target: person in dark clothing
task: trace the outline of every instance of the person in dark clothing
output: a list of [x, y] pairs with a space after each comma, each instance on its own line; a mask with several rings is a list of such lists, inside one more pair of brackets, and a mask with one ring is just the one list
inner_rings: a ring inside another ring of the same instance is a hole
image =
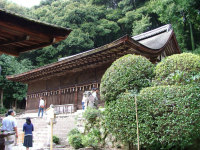
[[27, 147], [26, 148], [26, 150], [29, 150], [29, 147], [32, 147], [33, 139], [32, 131], [34, 131], [34, 127], [32, 123], [31, 124], [31, 120], [28, 116], [28, 118], [26, 118], [26, 123], [24, 123], [23, 128], [23, 132], [25, 132], [24, 141], [23, 146]]

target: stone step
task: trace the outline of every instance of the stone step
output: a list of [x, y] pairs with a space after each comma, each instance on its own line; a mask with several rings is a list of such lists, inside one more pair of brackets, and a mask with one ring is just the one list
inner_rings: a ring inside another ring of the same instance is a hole
[[[33, 113], [29, 114], [23, 114], [22, 116], [16, 117], [17, 122], [18, 126], [18, 131], [19, 133], [23, 133], [22, 131], [23, 125], [25, 122], [26, 115], [32, 117], [31, 120], [34, 126], [34, 130], [33, 135], [34, 145], [44, 145], [44, 143], [47, 143], [49, 131], [48, 132], [48, 128], [47, 119], [45, 115], [43, 118], [39, 118], [37, 117], [37, 113]], [[75, 119], [76, 115], [74, 114], [67, 114], [62, 115], [58, 115], [56, 119], [57, 122], [54, 126], [53, 131], [53, 135], [55, 135], [60, 138], [60, 141], [64, 144], [67, 138], [67, 134], [69, 133], [69, 131], [76, 127], [75, 124]], [[21, 140], [22, 142], [22, 139]]]

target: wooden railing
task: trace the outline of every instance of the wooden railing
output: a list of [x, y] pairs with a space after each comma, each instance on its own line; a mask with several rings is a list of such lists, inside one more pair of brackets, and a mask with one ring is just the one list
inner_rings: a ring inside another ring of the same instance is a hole
[[63, 105], [54, 105], [54, 109], [57, 113], [62, 114], [72, 113], [76, 111], [76, 109], [74, 108], [76, 108], [74, 104], [65, 104]]

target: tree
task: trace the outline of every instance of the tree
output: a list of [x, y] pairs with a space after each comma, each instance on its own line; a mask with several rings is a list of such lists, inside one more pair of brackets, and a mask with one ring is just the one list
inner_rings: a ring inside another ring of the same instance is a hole
[[155, 13], [159, 16], [159, 20], [163, 23], [170, 23], [172, 24], [178, 40], [179, 45], [183, 48], [191, 49], [193, 45], [197, 46], [200, 31], [199, 28], [199, 23], [200, 19], [199, 10], [200, 1], [196, 0], [164, 0], [166, 1], [158, 0], [151, 0], [150, 4], [149, 4], [151, 11]]
[[16, 58], [15, 58], [11, 56], [1, 55], [0, 58], [0, 64], [2, 67], [2, 73], [0, 77], [0, 89], [3, 90], [4, 100], [5, 105], [8, 109], [9, 108], [12, 106], [13, 102], [23, 100], [26, 96], [26, 89], [27, 91], [26, 85], [19, 83], [10, 81], [6, 79], [6, 76], [9, 75], [18, 74], [30, 70], [28, 69], [32, 69], [31, 63], [28, 59], [27, 61], [26, 59], [20, 62], [17, 61]]

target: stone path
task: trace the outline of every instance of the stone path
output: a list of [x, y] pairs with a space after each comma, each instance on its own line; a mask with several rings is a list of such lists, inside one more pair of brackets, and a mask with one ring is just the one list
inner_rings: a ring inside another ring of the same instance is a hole
[[[18, 132], [19, 136], [18, 141], [18, 145], [16, 146], [14, 146], [13, 150], [25, 150], [26, 148], [22, 146], [23, 136], [23, 131], [22, 133], [23, 124], [25, 123], [25, 119], [26, 117], [30, 117], [32, 122], [34, 126], [33, 139], [33, 148], [30, 148], [30, 150], [47, 150], [50, 148], [47, 148], [48, 136], [49, 132], [48, 129], [47, 116], [44, 114], [43, 118], [41, 118], [37, 117], [37, 113], [25, 113], [27, 114], [23, 114], [17, 117], [16, 118], [18, 126]], [[68, 145], [67, 139], [67, 135], [70, 130], [74, 128], [75, 128], [75, 119], [76, 113], [71, 113], [73, 114], [66, 114], [58, 115], [56, 119], [57, 123], [54, 126], [53, 131], [53, 135], [55, 135], [59, 138], [62, 145]], [[55, 148], [52, 150], [60, 150], [64, 148], [62, 148]], [[69, 148], [65, 148], [65, 150], [70, 150], [71, 148], [67, 147]]]

